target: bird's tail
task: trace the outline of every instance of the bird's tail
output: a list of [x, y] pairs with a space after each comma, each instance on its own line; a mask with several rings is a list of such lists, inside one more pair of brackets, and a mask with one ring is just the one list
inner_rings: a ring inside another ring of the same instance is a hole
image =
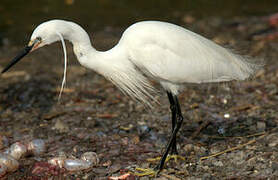
[[[234, 72], [235, 74], [236, 80], [244, 80], [252, 78], [257, 72], [259, 70], [264, 67], [265, 63], [264, 59], [260, 58], [253, 58], [249, 56], [245, 55], [245, 56], [240, 55], [230, 52], [230, 58], [231, 56], [233, 66], [235, 70]], [[229, 51], [231, 50], [227, 50]]]

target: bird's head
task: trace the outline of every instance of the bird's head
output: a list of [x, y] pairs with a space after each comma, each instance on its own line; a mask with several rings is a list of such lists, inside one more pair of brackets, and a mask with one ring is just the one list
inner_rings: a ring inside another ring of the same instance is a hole
[[59, 20], [51, 20], [46, 22], [45, 22], [36, 27], [31, 36], [28, 46], [33, 48], [29, 52], [34, 51], [34, 50], [44, 46], [55, 42], [59, 40], [60, 39], [58, 34], [60, 29], [64, 26], [59, 24], [62, 22], [66, 22], [67, 21]]
[[36, 27], [31, 36], [30, 40], [28, 44], [10, 63], [10, 64], [6, 65], [8, 66], [2, 70], [2, 74], [3, 73], [5, 72], [20, 60], [30, 52], [31, 52], [39, 48], [44, 46], [55, 42], [59, 40], [60, 40], [58, 30], [62, 28], [60, 27], [64, 27], [58, 24], [63, 23], [64, 23], [67, 21], [59, 20], [52, 20], [45, 22]]

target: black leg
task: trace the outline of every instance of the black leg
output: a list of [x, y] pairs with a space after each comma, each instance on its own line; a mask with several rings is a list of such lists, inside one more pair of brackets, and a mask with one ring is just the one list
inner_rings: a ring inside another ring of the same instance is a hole
[[182, 116], [180, 107], [177, 96], [174, 96], [173, 100], [174, 102], [175, 108], [177, 112], [177, 117], [174, 129], [168, 142], [165, 149], [165, 152], [164, 152], [159, 164], [157, 166], [155, 169], [159, 170], [159, 171], [163, 169], [164, 164], [169, 152], [170, 148], [171, 148], [175, 138], [176, 138], [176, 135], [179, 130], [181, 126], [183, 121], [183, 117]]
[[[172, 117], [172, 132], [173, 132], [176, 125], [176, 116], [177, 110], [176, 112], [176, 107], [173, 95], [171, 95], [173, 94], [167, 91], [168, 98], [170, 103], [171, 117], [172, 115], [171, 119]], [[176, 138], [175, 136], [172, 144], [171, 149], [170, 155], [171, 154], [178, 154], [176, 143]]]

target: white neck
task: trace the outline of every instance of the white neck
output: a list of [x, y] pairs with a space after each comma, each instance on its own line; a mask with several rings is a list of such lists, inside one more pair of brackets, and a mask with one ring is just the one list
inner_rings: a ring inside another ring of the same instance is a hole
[[127, 47], [123, 45], [120, 41], [116, 46], [109, 50], [104, 52], [97, 51], [96, 49], [92, 47], [89, 36], [88, 35], [83, 28], [76, 24], [71, 22], [67, 22], [60, 26], [60, 32], [64, 38], [70, 41], [73, 45], [74, 52], [77, 57], [79, 62], [84, 66], [93, 70], [104, 76], [111, 81], [123, 91], [136, 99], [140, 100], [148, 104], [147, 97], [152, 97], [148, 92], [148, 90], [152, 91], [152, 87], [144, 76], [144, 75], [138, 72], [135, 67], [128, 54]]
[[73, 45], [74, 52], [78, 59], [89, 52], [93, 52], [96, 51], [95, 48], [92, 47], [90, 39], [87, 33], [82, 27], [77, 24], [71, 22], [67, 22], [63, 29], [65, 30], [62, 32], [61, 32], [64, 38], [70, 41]]
[[64, 38], [70, 41], [73, 45], [73, 49], [76, 56], [81, 65], [94, 70], [103, 75], [106, 76], [105, 73], [108, 72], [112, 72], [115, 67], [115, 66], [119, 67], [119, 64], [127, 64], [121, 66], [124, 67], [128, 64], [129, 66], [131, 62], [127, 62], [128, 60], [125, 50], [117, 46], [107, 51], [103, 52], [98, 51], [93, 47], [92, 47], [90, 39], [87, 33], [82, 27], [75, 23], [66, 21], [61, 27], [63, 27], [60, 31], [60, 32]]

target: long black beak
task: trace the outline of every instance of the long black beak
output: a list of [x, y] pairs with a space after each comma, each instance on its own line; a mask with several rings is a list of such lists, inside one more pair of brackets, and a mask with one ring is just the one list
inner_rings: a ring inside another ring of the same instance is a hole
[[14, 65], [18, 62], [31, 51], [35, 43], [34, 43], [30, 46], [28, 46], [23, 49], [8, 65], [2, 70], [2, 73], [4, 73]]

